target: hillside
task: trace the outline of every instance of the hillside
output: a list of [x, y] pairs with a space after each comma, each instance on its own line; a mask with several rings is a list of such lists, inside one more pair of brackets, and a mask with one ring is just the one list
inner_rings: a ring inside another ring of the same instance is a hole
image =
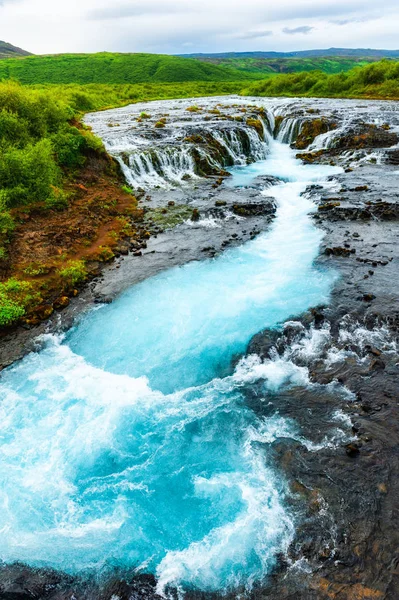
[[0, 40], [0, 59], [21, 57], [24, 56], [28, 56], [32, 54], [24, 50], [6, 42]]
[[275, 59], [242, 57], [240, 58], [229, 58], [199, 57], [197, 60], [211, 64], [235, 69], [258, 76], [265, 76], [269, 74], [298, 72], [319, 70], [328, 73], [335, 73], [347, 71], [357, 66], [362, 66], [377, 60], [376, 58], [348, 58], [342, 57], [320, 58], [273, 58]]
[[243, 93], [248, 95], [276, 97], [282, 96], [333, 97], [399, 99], [399, 62], [386, 60], [382, 60], [362, 67], [355, 68], [345, 73], [328, 74], [318, 71], [286, 74], [282, 74], [253, 84]]
[[206, 81], [237, 81], [257, 78], [258, 76], [226, 67], [209, 64], [196, 60], [167, 55], [145, 54], [127, 54], [99, 53], [97, 54], [69, 54], [45, 56], [30, 56], [23, 59], [7, 59], [0, 62], [0, 79], [13, 79], [25, 84], [67, 84], [71, 83], [84, 84], [94, 83], [101, 84], [114, 84], [164, 82]]
[[203, 53], [183, 54], [179, 56], [201, 59], [210, 58], [215, 59], [250, 58], [255, 59], [264, 58], [268, 59], [283, 58], [304, 58], [327, 57], [341, 57], [364, 58], [399, 58], [399, 50], [370, 49], [336, 48], [330, 48], [328, 49], [317, 49], [301, 51], [283, 52], [266, 51], [248, 52]]

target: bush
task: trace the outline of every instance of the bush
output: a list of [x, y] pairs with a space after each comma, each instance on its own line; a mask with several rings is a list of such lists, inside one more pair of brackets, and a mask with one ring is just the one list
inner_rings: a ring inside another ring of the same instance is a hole
[[51, 137], [57, 162], [61, 166], [72, 168], [76, 168], [83, 165], [85, 161], [83, 154], [83, 152], [86, 146], [86, 140], [79, 130], [75, 127], [65, 125], [63, 128]]
[[0, 283], [0, 326], [5, 326], [10, 325], [20, 320], [26, 313], [27, 308], [41, 301], [40, 294], [34, 290], [33, 286], [28, 281], [21, 281], [11, 277], [6, 283]]
[[59, 271], [59, 274], [65, 283], [69, 287], [73, 287], [85, 280], [87, 276], [87, 272], [85, 264], [83, 261], [78, 260], [76, 261], [72, 261], [64, 268]]
[[29, 126], [25, 119], [4, 109], [0, 111], [0, 145], [2, 146], [11, 144], [19, 147], [28, 143], [29, 139]]
[[0, 158], [0, 188], [3, 188], [4, 196], [8, 208], [30, 203], [44, 201], [51, 196], [52, 186], [59, 181], [60, 174], [53, 157], [53, 148], [50, 140], [44, 139], [34, 144], [29, 144], [23, 149], [12, 148], [5, 151]]
[[24, 307], [7, 297], [4, 293], [0, 291], [0, 326], [7, 326], [17, 321], [24, 316], [25, 312]]
[[50, 196], [47, 198], [45, 203], [47, 208], [57, 210], [61, 210], [65, 209], [68, 205], [68, 194], [63, 190], [52, 185], [52, 190]]
[[336, 97], [358, 97], [399, 98], [399, 63], [383, 60], [361, 67], [357, 67], [348, 72], [329, 75], [318, 71], [279, 75], [255, 84], [243, 92], [247, 95], [274, 96], [295, 96]]

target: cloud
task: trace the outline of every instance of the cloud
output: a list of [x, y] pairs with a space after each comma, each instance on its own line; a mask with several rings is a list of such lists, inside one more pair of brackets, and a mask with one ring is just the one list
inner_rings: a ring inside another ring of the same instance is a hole
[[[160, 15], [181, 13], [183, 16], [201, 12], [207, 16], [208, 20], [215, 18], [228, 20], [238, 17], [249, 22], [253, 17], [254, 22], [264, 21], [269, 23], [278, 21], [298, 19], [340, 17], [356, 13], [363, 13], [367, 10], [376, 10], [374, 0], [325, 0], [317, 2], [313, 0], [282, 0], [277, 4], [271, 6], [263, 0], [247, 0], [246, 4], [239, 0], [231, 0], [227, 3], [223, 0], [202, 0], [201, 6], [195, 3], [184, 0], [134, 0], [126, 1], [120, 3], [116, 1], [98, 6], [93, 1], [93, 7], [86, 12], [86, 17], [90, 20], [97, 20], [120, 19], [136, 16], [150, 15], [156, 17]], [[384, 8], [395, 6], [396, 0], [384, 0]], [[83, 4], [91, 4], [86, 0], [82, 0]]]
[[348, 24], [355, 23], [364, 23], [373, 20], [375, 20], [375, 17], [352, 17], [354, 18], [331, 20], [330, 19], [329, 23], [340, 26], [344, 26]]
[[[295, 51], [328, 46], [343, 47], [369, 47], [394, 49], [398, 46], [397, 27], [399, 16], [398, 0], [384, 0], [378, 4], [373, 0], [280, 0], [276, 2], [261, 0], [202, 0], [196, 3], [185, 0], [67, 0], [0, 0], [1, 28], [11, 43], [38, 53], [113, 51], [138, 52], [183, 53], [187, 43], [193, 52], [256, 51]], [[348, 37], [349, 24], [354, 23]]]
[[273, 35], [273, 31], [269, 30], [265, 30], [261, 31], [251, 31], [235, 34], [237, 35], [230, 36], [235, 39], [246, 40], [260, 39], [261, 38], [268, 37]]
[[294, 28], [290, 28], [286, 27], [282, 29], [283, 33], [290, 35], [302, 34], [306, 35], [310, 33], [310, 32], [314, 30], [314, 27], [308, 26], [301, 26]]
[[173, 1], [157, 0], [140, 0], [133, 3], [108, 6], [101, 8], [93, 9], [87, 12], [86, 17], [90, 20], [98, 20], [121, 19], [136, 16], [149, 15], [158, 15], [175, 13], [185, 9], [184, 7]]

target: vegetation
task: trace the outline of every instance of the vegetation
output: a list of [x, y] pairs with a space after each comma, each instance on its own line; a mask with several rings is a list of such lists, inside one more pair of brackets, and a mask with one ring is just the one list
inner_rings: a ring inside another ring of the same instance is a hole
[[147, 209], [146, 216], [146, 225], [155, 225], [164, 229], [170, 229], [192, 217], [193, 209], [186, 205], [181, 205], [169, 204], [168, 206], [151, 209]]
[[312, 72], [280, 75], [264, 81], [255, 83], [244, 91], [244, 95], [267, 96], [289, 96], [326, 97], [370, 98], [399, 99], [399, 62], [392, 62], [387, 59], [364, 66], [355, 68], [345, 73], [328, 75], [319, 71]]
[[207, 63], [238, 70], [254, 76], [254, 78], [267, 77], [280, 73], [284, 73], [305, 72], [318, 70], [329, 74], [334, 73], [345, 72], [352, 69], [357, 66], [363, 66], [378, 60], [374, 58], [324, 57], [302, 58], [256, 58], [252, 57], [230, 58], [214, 58], [210, 57], [198, 59]]
[[254, 79], [253, 75], [230, 68], [204, 63], [197, 60], [166, 55], [148, 54], [133, 54], [99, 53], [97, 54], [70, 54], [47, 56], [31, 56], [21, 59], [7, 59], [0, 61], [0, 79], [14, 79], [24, 84], [88, 84], [92, 83], [101, 84], [122, 84], [132, 83], [204, 81], [236, 81]]

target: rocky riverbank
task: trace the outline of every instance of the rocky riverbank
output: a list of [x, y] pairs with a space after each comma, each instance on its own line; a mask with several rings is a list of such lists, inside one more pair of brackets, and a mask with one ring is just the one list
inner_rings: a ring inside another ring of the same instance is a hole
[[[398, 178], [396, 156], [398, 108], [395, 103], [346, 103], [308, 100], [303, 103], [280, 100], [274, 109], [273, 133], [298, 148], [298, 157], [308, 163], [337, 164], [345, 170], [326, 187], [310, 186], [306, 192], [315, 202], [314, 222], [326, 232], [317, 263], [335, 269], [339, 275], [328, 306], [317, 307], [274, 330], [263, 331], [253, 338], [246, 353], [267, 361], [280, 358], [308, 371], [309, 384], [266, 396], [261, 382], [245, 388], [248, 405], [260, 415], [278, 413], [296, 421], [308, 443], [282, 438], [273, 443], [273, 463], [285, 473], [290, 484], [289, 503], [293, 513], [300, 515], [299, 525], [287, 556], [280, 556], [277, 570], [267, 583], [253, 591], [252, 598], [320, 600], [391, 599], [399, 597], [398, 562], [398, 448], [399, 436], [398, 345], [399, 321]], [[191, 185], [148, 190], [141, 200], [152, 234], [145, 247], [120, 256], [61, 313], [63, 317], [33, 330], [23, 330], [7, 338], [7, 349], [3, 343], [2, 365], [9, 364], [29, 348], [39, 332], [69, 327], [76, 316], [97, 302], [109, 302], [124, 289], [168, 267], [215, 255], [232, 245], [241, 244], [269, 226], [275, 212], [275, 201], [260, 192], [271, 182], [259, 177], [243, 188], [231, 188], [226, 175], [213, 173], [208, 181], [194, 180]], [[154, 578], [123, 572], [83, 580], [54, 572], [33, 570], [19, 564], [0, 569], [0, 592], [5, 599], [44, 598], [109, 599], [156, 598]], [[244, 104], [226, 110], [216, 100], [206, 115], [229, 127], [235, 117], [250, 112], [250, 120], [255, 116]], [[203, 110], [198, 100], [197, 110], [186, 112], [190, 124]], [[330, 434], [336, 423], [341, 423], [346, 434]], [[189, 593], [186, 598], [215, 598], [211, 594]], [[354, 117], [348, 124], [347, 105], [353, 107]], [[182, 221], [172, 228], [168, 217]], [[161, 118], [155, 110], [156, 124]]]

